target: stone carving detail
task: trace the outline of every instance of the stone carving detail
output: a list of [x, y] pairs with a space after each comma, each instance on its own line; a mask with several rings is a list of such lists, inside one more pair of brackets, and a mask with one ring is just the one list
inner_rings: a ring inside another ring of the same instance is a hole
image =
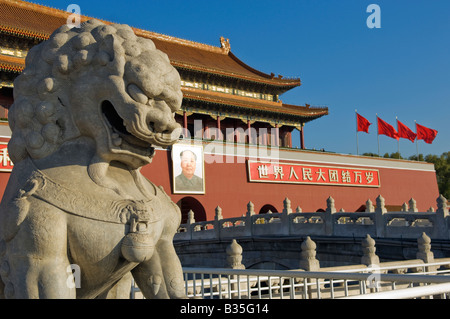
[[330, 195], [327, 199], [327, 207], [326, 211], [330, 213], [335, 213], [336, 211], [335, 205], [335, 201]]
[[226, 247], [226, 251], [227, 259], [226, 257], [228, 267], [234, 269], [245, 269], [245, 265], [242, 264], [242, 254], [243, 250], [241, 246], [239, 245], [235, 239], [233, 239], [230, 245]]
[[283, 213], [289, 214], [292, 213], [291, 202], [288, 197], [287, 199], [287, 196], [283, 202]]
[[315, 271], [319, 269], [320, 269], [320, 263], [316, 258], [316, 246], [315, 242], [311, 240], [310, 236], [307, 236], [306, 238], [301, 245], [301, 259], [299, 263], [299, 267], [307, 271]]
[[411, 198], [409, 202], [409, 211], [412, 212], [418, 212], [416, 200], [415, 202], [415, 199]]
[[247, 210], [246, 214], [247, 216], [251, 216], [255, 215], [254, 206], [254, 204], [250, 201], [247, 205]]
[[376, 255], [376, 251], [375, 242], [369, 234], [367, 234], [365, 239], [362, 241], [362, 245], [363, 255], [361, 259], [361, 263], [366, 265], [368, 266], [375, 265], [379, 265], [380, 263], [379, 257]]
[[222, 212], [222, 208], [219, 206], [217, 206], [215, 210], [215, 220], [222, 220], [223, 218]]
[[387, 213], [387, 209], [385, 207], [385, 200], [380, 194], [376, 199], [376, 209], [375, 211], [380, 213], [382, 214]]
[[[32, 48], [27, 56], [25, 70], [15, 81], [15, 100], [9, 114], [12, 137], [8, 147], [11, 157], [15, 164], [0, 207], [0, 296], [8, 298], [65, 298], [126, 297], [130, 287], [130, 272], [146, 298], [184, 298], [182, 268], [171, 241], [181, 221], [180, 211], [165, 192], [143, 177], [139, 170], [143, 165], [151, 163], [155, 147], [168, 147], [177, 141], [182, 128], [174, 120], [173, 114], [180, 109], [182, 97], [179, 74], [171, 64], [166, 54], [156, 49], [152, 40], [137, 37], [128, 25], [107, 25], [92, 19], [77, 28], [61, 27], [52, 34], [48, 40]], [[66, 271], [76, 264], [80, 268], [81, 286], [76, 288], [67, 281], [73, 274]]]
[[230, 44], [229, 39], [222, 37], [220, 37], [220, 40], [221, 48], [224, 52], [228, 54], [230, 50]]
[[369, 198], [366, 202], [366, 207], [365, 211], [368, 212], [374, 212], [375, 210], [375, 209], [371, 200]]

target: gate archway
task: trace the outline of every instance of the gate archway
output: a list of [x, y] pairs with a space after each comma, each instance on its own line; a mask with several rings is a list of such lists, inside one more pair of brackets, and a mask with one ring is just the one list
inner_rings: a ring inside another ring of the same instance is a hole
[[276, 208], [273, 205], [267, 204], [265, 205], [260, 209], [259, 214], [264, 214], [268, 213], [269, 209], [272, 213], [276, 213], [278, 212]]
[[181, 223], [186, 223], [188, 218], [188, 213], [191, 209], [194, 213], [195, 222], [196, 221], [206, 221], [206, 212], [203, 206], [200, 201], [199, 201], [193, 197], [187, 196], [188, 197], [184, 197], [177, 202], [177, 204], [181, 211], [182, 216], [182, 220]]

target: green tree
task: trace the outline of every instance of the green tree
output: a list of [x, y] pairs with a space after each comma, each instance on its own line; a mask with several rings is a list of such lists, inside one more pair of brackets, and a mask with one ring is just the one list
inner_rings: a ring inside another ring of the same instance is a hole
[[367, 153], [363, 153], [362, 156], [376, 157], [380, 157], [378, 154], [369, 152], [365, 152]]
[[400, 155], [400, 153], [399, 152], [395, 152], [390, 154], [389, 153], [385, 153], [383, 157], [386, 158], [402, 159], [404, 158]]
[[[449, 200], [450, 200], [450, 152], [445, 152], [439, 156], [437, 155], [426, 155], [420, 154], [411, 156], [407, 159], [415, 161], [424, 161], [429, 163], [433, 163], [435, 167], [439, 193]], [[401, 155], [397, 152], [391, 154], [385, 153], [382, 157], [387, 158], [402, 159]], [[363, 156], [379, 157], [379, 155], [374, 153], [364, 153]]]
[[415, 155], [409, 157], [409, 160], [421, 161], [425, 161], [429, 163], [433, 163], [435, 167], [437, 180], [439, 191], [445, 198], [450, 199], [450, 152], [445, 152], [439, 156], [437, 155], [428, 155], [424, 156], [423, 154], [419, 154], [419, 156]]
[[428, 155], [425, 157], [425, 161], [434, 164], [435, 166], [436, 173], [439, 191], [445, 198], [450, 199], [450, 152], [445, 152], [439, 156], [435, 155]]
[[425, 161], [423, 154], [419, 154], [418, 156], [416, 155], [411, 156], [410, 155], [409, 160], [418, 161]]

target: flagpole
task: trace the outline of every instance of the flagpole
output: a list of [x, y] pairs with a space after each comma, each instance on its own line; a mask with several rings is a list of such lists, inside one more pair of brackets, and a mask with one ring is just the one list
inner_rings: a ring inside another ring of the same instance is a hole
[[359, 149], [358, 134], [358, 126], [357, 113], [357, 109], [355, 109], [356, 126], [356, 134], [357, 150], [357, 155], [359, 155]]
[[[398, 157], [400, 160], [401, 155], [400, 157], [400, 149], [399, 142], [400, 138], [397, 139], [398, 143]], [[397, 132], [399, 131], [398, 126], [398, 118], [396, 115], [397, 127]]]
[[[418, 145], [418, 141], [417, 137], [416, 138], [416, 149], [417, 157], [417, 161], [419, 161], [419, 156]], [[414, 120], [416, 129], [416, 136], [417, 136], [417, 126], [416, 120]]]
[[379, 133], [378, 120], [378, 116], [376, 112], [377, 122], [377, 132], [378, 148], [378, 154], [380, 157], [380, 148], [379, 137]]

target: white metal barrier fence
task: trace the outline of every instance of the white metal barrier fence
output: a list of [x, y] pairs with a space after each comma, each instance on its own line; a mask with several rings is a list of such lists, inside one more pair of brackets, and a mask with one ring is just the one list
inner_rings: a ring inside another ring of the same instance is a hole
[[[450, 263], [447, 259], [442, 262], [409, 264], [407, 269], [414, 269], [414, 273], [401, 274], [405, 269], [405, 265], [378, 267], [368, 267], [357, 269], [345, 269], [333, 271], [273, 270], [200, 268], [183, 268], [186, 294], [189, 298], [218, 299], [324, 299], [347, 298], [392, 298], [396, 299], [403, 298], [434, 297], [447, 298], [450, 292], [450, 276], [446, 276], [450, 271]], [[132, 298], [137, 298], [138, 288], [132, 287]]]

